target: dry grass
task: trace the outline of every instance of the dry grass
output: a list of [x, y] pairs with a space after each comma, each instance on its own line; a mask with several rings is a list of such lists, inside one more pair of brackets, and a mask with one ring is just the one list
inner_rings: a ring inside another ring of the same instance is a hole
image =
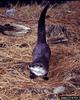
[[[7, 18], [8, 19], [0, 17], [0, 24], [11, 23], [17, 23], [22, 24], [28, 26], [32, 28], [32, 32], [25, 35], [26, 36], [20, 37], [16, 37], [6, 36], [2, 34], [0, 34], [0, 100], [50, 100], [51, 96], [55, 98], [55, 100], [59, 100], [59, 96], [62, 95], [76, 95], [74, 96], [80, 95], [80, 12], [79, 14], [80, 6], [80, 2], [78, 1], [74, 1], [72, 2], [60, 5], [53, 9], [53, 8], [48, 10], [48, 14], [50, 17], [46, 19], [46, 24], [48, 25], [56, 23], [54, 24], [56, 24], [60, 23], [66, 26], [69, 32], [68, 35], [70, 35], [68, 40], [70, 40], [65, 43], [51, 44], [49, 44], [51, 49], [52, 54], [51, 55], [50, 65], [49, 72], [49, 80], [47, 81], [42, 80], [44, 79], [39, 78], [32, 80], [29, 77], [29, 72], [27, 68], [28, 64], [31, 62], [32, 56], [31, 56], [33, 48], [35, 45], [37, 36], [36, 35], [37, 23], [42, 7], [41, 7], [37, 5], [28, 6], [24, 6], [20, 8], [17, 7], [16, 10], [17, 9], [16, 13], [14, 17], [18, 19], [21, 19], [21, 22], [13, 19]], [[64, 86], [67, 88], [66, 89], [65, 93], [60, 94], [56, 96], [54, 95], [53, 91], [54, 87], [58, 87], [56, 86]], [[5, 9], [0, 9], [0, 13], [3, 14]], [[48, 40], [49, 40], [55, 37], [49, 37]], [[26, 43], [26, 46], [20, 46], [25, 43]], [[76, 76], [79, 79], [75, 80]], [[76, 36], [76, 40], [75, 38]]]

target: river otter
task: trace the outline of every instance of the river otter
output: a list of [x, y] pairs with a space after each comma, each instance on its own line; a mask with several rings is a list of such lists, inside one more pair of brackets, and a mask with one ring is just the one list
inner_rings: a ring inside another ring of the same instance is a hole
[[30, 74], [30, 78], [33, 79], [37, 77], [38, 76], [43, 76], [43, 79], [48, 80], [48, 73], [49, 67], [49, 63], [51, 52], [51, 51], [46, 41], [46, 37], [45, 24], [45, 18], [47, 10], [49, 6], [49, 3], [48, 3], [43, 10], [40, 16], [38, 23], [38, 28], [37, 37], [38, 35], [37, 39], [37, 43], [33, 51], [32, 56], [32, 62], [29, 66]]

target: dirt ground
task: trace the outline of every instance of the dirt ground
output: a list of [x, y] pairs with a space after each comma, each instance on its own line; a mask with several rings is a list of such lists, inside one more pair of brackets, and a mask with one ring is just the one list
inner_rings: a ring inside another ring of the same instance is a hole
[[[53, 24], [61, 24], [65, 25], [68, 31], [67, 40], [66, 42], [58, 43], [54, 44], [56, 43], [49, 42], [49, 44], [51, 51], [51, 56], [49, 70], [49, 79], [50, 80], [46, 81], [41, 78], [40, 77], [33, 80], [32, 81], [29, 77], [29, 71], [27, 68], [32, 58], [32, 51], [36, 43], [37, 35], [36, 36], [37, 29], [37, 25], [39, 17], [40, 14], [43, 8], [42, 6], [35, 4], [31, 6], [27, 5], [27, 6], [18, 7], [17, 5], [16, 10], [16, 12], [14, 18], [2, 17], [0, 16], [0, 24], [11, 23], [16, 23], [31, 27], [32, 32], [28, 33], [24, 36], [19, 37], [3, 35], [4, 34], [0, 33], [0, 100], [60, 100], [60, 96], [80, 96], [80, 1], [71, 1], [73, 2], [69, 2], [59, 5], [58, 4], [55, 8], [51, 6], [48, 11], [47, 13], [48, 17], [46, 17], [46, 26]], [[54, 91], [54, 89], [58, 87], [61, 86], [65, 87], [65, 88], [64, 92], [56, 94], [55, 96]], [[5, 8], [0, 8], [0, 15], [5, 15], [4, 14], [5, 12]], [[54, 36], [49, 36], [51, 37], [47, 37], [47, 41], [50, 41], [54, 39]]]

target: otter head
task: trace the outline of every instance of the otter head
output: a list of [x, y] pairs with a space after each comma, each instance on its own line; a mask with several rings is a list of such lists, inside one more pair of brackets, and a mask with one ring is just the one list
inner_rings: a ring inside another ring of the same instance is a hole
[[47, 72], [43, 65], [39, 64], [41, 65], [37, 64], [31, 64], [30, 66], [29, 64], [29, 69], [34, 75], [39, 76], [44, 76]]

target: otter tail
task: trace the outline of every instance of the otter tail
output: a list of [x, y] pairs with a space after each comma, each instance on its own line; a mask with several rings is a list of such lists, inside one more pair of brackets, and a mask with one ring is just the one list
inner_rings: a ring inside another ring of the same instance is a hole
[[45, 23], [45, 18], [47, 10], [49, 6], [49, 3], [47, 3], [47, 4], [43, 10], [40, 16], [38, 23], [38, 43], [45, 43], [46, 41], [46, 36]]

